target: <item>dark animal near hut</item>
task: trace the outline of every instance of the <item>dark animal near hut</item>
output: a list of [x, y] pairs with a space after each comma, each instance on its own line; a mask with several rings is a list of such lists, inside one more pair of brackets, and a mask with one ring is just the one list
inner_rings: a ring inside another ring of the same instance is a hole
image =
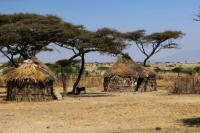
[[76, 87], [76, 91], [77, 93], [75, 94], [79, 95], [82, 91], [86, 94], [86, 88], [84, 87]]

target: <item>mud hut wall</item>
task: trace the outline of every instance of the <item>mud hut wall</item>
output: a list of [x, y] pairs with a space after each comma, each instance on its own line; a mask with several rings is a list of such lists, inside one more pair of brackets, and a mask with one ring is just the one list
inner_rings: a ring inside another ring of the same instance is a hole
[[128, 76], [123, 77], [125, 76], [123, 76], [115, 75], [109, 78], [107, 76], [104, 80], [104, 90], [107, 91], [105, 90], [110, 91], [108, 90], [112, 91], [116, 91], [118, 90], [122, 91], [122, 90], [126, 91], [134, 89], [136, 86], [135, 82], [137, 82], [137, 78], [132, 77]]
[[[111, 75], [113, 76], [108, 77], [108, 76], [104, 78], [104, 91], [131, 91], [136, 88], [137, 84], [137, 82], [138, 78], [127, 76]], [[156, 79], [155, 77], [147, 77], [146, 79], [145, 77], [142, 83], [139, 87], [139, 91], [141, 92], [150, 91], [155, 91], [157, 90], [157, 86]]]
[[156, 91], [157, 90], [157, 86], [156, 79], [155, 78], [151, 78], [147, 77], [149, 78], [144, 78], [143, 82], [142, 83], [139, 88], [139, 91], [141, 92], [145, 92], [148, 91], [146, 92], [152, 91]]
[[49, 81], [45, 83], [37, 82], [39, 83], [28, 82], [10, 81], [9, 81], [7, 85], [8, 87], [7, 96], [7, 100], [25, 101], [41, 101], [52, 100], [53, 98], [53, 81]]

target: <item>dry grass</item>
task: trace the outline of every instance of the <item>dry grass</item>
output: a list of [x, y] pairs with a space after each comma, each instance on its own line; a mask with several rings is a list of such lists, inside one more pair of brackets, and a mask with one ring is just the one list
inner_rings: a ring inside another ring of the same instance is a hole
[[26, 102], [19, 103], [13, 102], [0, 102], [1, 106], [0, 111], [0, 132], [5, 133], [45, 133], [43, 132], [52, 133], [123, 133], [193, 133], [199, 133], [200, 129], [200, 123], [198, 120], [200, 116], [200, 99], [199, 95], [168, 95], [166, 91], [151, 92], [145, 93], [103, 93], [98, 89], [89, 89], [89, 94], [78, 97], [66, 97], [63, 101], [41, 102], [30, 103]]
[[[88, 94], [74, 97], [66, 97], [63, 101], [41, 102], [36, 102], [32, 103], [24, 102], [19, 103], [15, 102], [6, 102], [2, 100], [3, 91], [0, 91], [0, 133], [67, 133], [140, 133], [199, 133], [200, 129], [200, 95], [169, 95], [169, 87], [177, 76], [175, 73], [160, 73], [158, 76], [158, 92], [136, 93], [107, 93], [101, 92], [102, 87], [96, 88], [87, 88]], [[82, 86], [91, 87], [102, 85], [101, 77], [99, 77], [88, 79], [87, 77], [82, 79], [81, 84]], [[73, 84], [73, 79], [70, 79], [69, 86]], [[61, 86], [56, 90], [62, 91]]]
[[162, 89], [167, 90], [169, 91], [170, 87], [174, 84], [173, 83], [176, 79], [178, 75], [177, 73], [165, 72], [167, 73], [158, 73], [156, 77], [157, 78], [157, 82], [158, 88], [164, 90]]
[[44, 69], [35, 64], [22, 64], [24, 65], [19, 66], [21, 67], [15, 68], [9, 72], [5, 75], [4, 76], [7, 82], [8, 81], [16, 81], [14, 80], [24, 82], [24, 80], [27, 81], [27, 79], [33, 81], [33, 82], [37, 82], [39, 81], [41, 82], [46, 81], [52, 78], [53, 78], [50, 74], [49, 72], [48, 72]]

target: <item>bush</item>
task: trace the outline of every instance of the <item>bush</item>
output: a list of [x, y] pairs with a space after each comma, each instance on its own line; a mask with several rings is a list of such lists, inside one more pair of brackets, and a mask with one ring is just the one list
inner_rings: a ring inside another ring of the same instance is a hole
[[189, 67], [185, 68], [183, 68], [181, 69], [181, 73], [192, 74], [193, 73], [193, 69]]
[[190, 67], [182, 68], [184, 67], [174, 67], [176, 68], [172, 69], [173, 72], [182, 73], [188, 74], [192, 74], [193, 73], [193, 69]]
[[173, 72], [180, 73], [182, 69], [182, 67], [174, 67], [176, 68], [172, 69]]

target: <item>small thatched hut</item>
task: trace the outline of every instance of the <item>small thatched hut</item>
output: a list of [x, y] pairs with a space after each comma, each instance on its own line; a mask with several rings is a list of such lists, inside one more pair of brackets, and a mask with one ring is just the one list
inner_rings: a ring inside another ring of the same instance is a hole
[[8, 73], [5, 76], [5, 77], [7, 84], [7, 100], [24, 101], [43, 101], [50, 100], [54, 99], [53, 89], [54, 77], [46, 70], [33, 63], [33, 61], [31, 60], [26, 60], [21, 66], [12, 70]]
[[104, 76], [104, 91], [138, 91], [139, 89], [142, 91], [152, 91], [156, 90], [156, 75], [151, 71], [138, 64], [137, 64], [132, 60], [130, 56], [126, 55], [122, 55], [121, 57], [120, 55], [117, 61], [111, 68], [107, 70]]

